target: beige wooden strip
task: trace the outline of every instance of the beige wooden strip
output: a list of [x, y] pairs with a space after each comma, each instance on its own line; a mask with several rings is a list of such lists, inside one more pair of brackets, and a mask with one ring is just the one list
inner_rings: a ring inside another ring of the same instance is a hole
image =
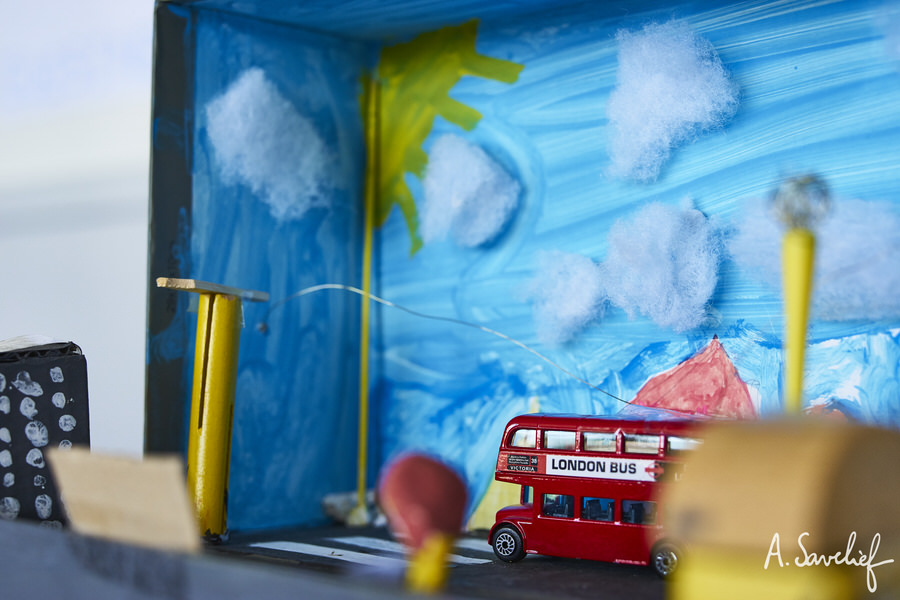
[[201, 547], [200, 538], [196, 533], [193, 509], [185, 486], [182, 463], [176, 456], [153, 456], [140, 460], [92, 453], [86, 448], [75, 448], [68, 450], [52, 449], [48, 451], [48, 460], [73, 529], [82, 534], [158, 549], [190, 553], [198, 552]]
[[207, 293], [224, 294], [238, 297], [244, 300], [260, 302], [265, 302], [269, 300], [269, 294], [265, 292], [237, 288], [194, 279], [189, 279], [162, 277], [158, 277], [156, 281], [158, 287], [200, 293]]

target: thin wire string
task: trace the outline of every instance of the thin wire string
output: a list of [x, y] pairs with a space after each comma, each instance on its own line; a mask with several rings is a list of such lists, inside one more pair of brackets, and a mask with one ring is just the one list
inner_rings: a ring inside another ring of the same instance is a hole
[[522, 342], [494, 329], [478, 324], [450, 317], [426, 314], [395, 303], [355, 287], [342, 284], [329, 283], [310, 286], [302, 289], [271, 304], [264, 316], [264, 320], [257, 325], [257, 329], [264, 334], [268, 330], [267, 319], [272, 312], [290, 301], [307, 295], [326, 290], [339, 290], [354, 293], [391, 308], [397, 309], [417, 317], [433, 320], [447, 322], [472, 328], [493, 335], [511, 343], [528, 352], [575, 380], [624, 404], [631, 406], [639, 406], [644, 409], [657, 410], [676, 414], [683, 417], [688, 412], [675, 409], [638, 405], [618, 397], [570, 371], [561, 365]]

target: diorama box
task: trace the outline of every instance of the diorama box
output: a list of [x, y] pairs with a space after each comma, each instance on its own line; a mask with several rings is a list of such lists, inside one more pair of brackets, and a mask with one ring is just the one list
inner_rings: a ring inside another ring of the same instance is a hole
[[900, 241], [900, 29], [897, 14], [880, 0], [836, 2], [750, 0], [745, 2], [381, 0], [157, 1], [155, 18], [146, 418], [146, 451], [186, 451], [196, 318], [189, 295], [154, 287], [156, 277], [192, 278], [270, 293], [269, 303], [244, 303], [231, 448], [228, 527], [237, 531], [323, 523], [322, 498], [356, 488], [360, 381], [368, 394], [366, 478], [371, 489], [382, 464], [405, 449], [430, 452], [457, 468], [466, 481], [473, 527], [500, 500], [492, 482], [499, 437], [511, 416], [534, 411], [664, 418], [672, 414], [751, 419], [781, 412], [784, 324], [780, 293], [779, 244], [783, 229], [767, 208], [773, 191], [786, 177], [810, 175], [827, 184], [827, 203], [817, 223], [817, 273], [805, 377], [806, 410], [888, 426], [900, 425], [900, 274], [892, 260]]

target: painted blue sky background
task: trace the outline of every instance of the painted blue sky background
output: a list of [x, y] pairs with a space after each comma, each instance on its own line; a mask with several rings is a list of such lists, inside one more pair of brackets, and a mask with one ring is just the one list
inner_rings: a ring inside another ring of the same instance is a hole
[[[450, 95], [484, 115], [477, 127], [467, 133], [439, 117], [424, 148], [451, 132], [482, 148], [520, 182], [523, 191], [509, 227], [489, 246], [464, 250], [451, 241], [431, 242], [411, 257], [406, 225], [397, 210], [377, 234], [374, 293], [419, 312], [481, 324], [525, 342], [573, 372], [628, 401], [651, 376], [674, 367], [718, 337], [764, 416], [780, 412], [782, 309], [778, 291], [725, 257], [704, 325], [679, 334], [615, 307], [563, 346], [541, 345], [524, 288], [534, 276], [541, 251], [560, 250], [605, 259], [610, 227], [652, 201], [679, 207], [685, 200], [723, 227], [740, 223], [750, 202], [766, 198], [785, 173], [815, 171], [829, 183], [835, 198], [897, 204], [900, 199], [900, 70], [886, 49], [881, 2], [627, 3], [603, 9], [588, 4], [563, 7], [528, 5], [535, 14], [519, 12], [514, 1], [481, 8], [471, 3], [380, 3], [359, 1], [338, 11], [267, 3], [259, 16], [294, 22], [288, 27], [206, 9], [238, 9], [227, 2], [195, 2], [196, 80], [191, 276], [269, 291], [276, 300], [311, 284], [359, 284], [364, 150], [358, 100], [360, 75], [374, 64], [379, 46], [420, 30], [481, 16], [477, 51], [526, 66], [513, 85], [465, 76]], [[347, 294], [324, 292], [290, 302], [268, 316], [269, 336], [247, 328], [242, 339], [229, 512], [230, 526], [241, 529], [314, 521], [320, 517], [317, 501], [324, 492], [353, 487], [359, 300]], [[464, 472], [475, 503], [490, 482], [500, 433], [507, 420], [537, 402], [543, 412], [615, 414], [621, 403], [582, 384], [512, 344], [483, 332], [378, 306], [372, 330], [373, 474], [378, 465], [407, 448], [435, 452]], [[738, 110], [726, 126], [676, 150], [654, 183], [609, 179], [607, 102], [616, 85], [617, 31], [675, 18], [712, 44], [741, 93]], [[251, 66], [261, 68], [295, 108], [315, 122], [338, 164], [331, 204], [294, 221], [277, 221], [249, 187], [221, 182], [201, 109]], [[897, 380], [900, 361], [900, 318], [812, 321], [806, 383], [807, 400], [844, 400], [866, 421], [900, 426]], [[249, 325], [266, 317], [264, 307], [247, 309]], [[423, 201], [421, 181], [407, 177], [418, 205]], [[371, 25], [357, 31], [364, 39], [345, 39], [359, 19]], [[882, 240], [874, 239], [872, 256], [886, 252]], [[384, 18], [361, 19], [374, 11]]]

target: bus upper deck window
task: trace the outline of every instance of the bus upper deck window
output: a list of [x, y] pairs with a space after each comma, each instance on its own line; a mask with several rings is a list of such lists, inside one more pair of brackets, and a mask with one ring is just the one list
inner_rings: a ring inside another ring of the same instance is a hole
[[667, 442], [667, 452], [672, 453], [678, 453], [697, 449], [702, 444], [702, 440], [694, 438], [675, 436], [669, 436]]
[[513, 434], [510, 442], [510, 446], [518, 448], [535, 448], [536, 444], [536, 430], [532, 429], [518, 429]]
[[573, 431], [557, 431], [549, 430], [543, 432], [543, 449], [566, 450], [574, 450], [576, 445], [576, 433]]
[[649, 435], [625, 434], [624, 451], [627, 453], [650, 454], [657, 454], [659, 451], [659, 444], [660, 440], [658, 435]]
[[587, 432], [582, 433], [583, 443], [583, 450], [597, 452], [616, 452], [616, 433]]

